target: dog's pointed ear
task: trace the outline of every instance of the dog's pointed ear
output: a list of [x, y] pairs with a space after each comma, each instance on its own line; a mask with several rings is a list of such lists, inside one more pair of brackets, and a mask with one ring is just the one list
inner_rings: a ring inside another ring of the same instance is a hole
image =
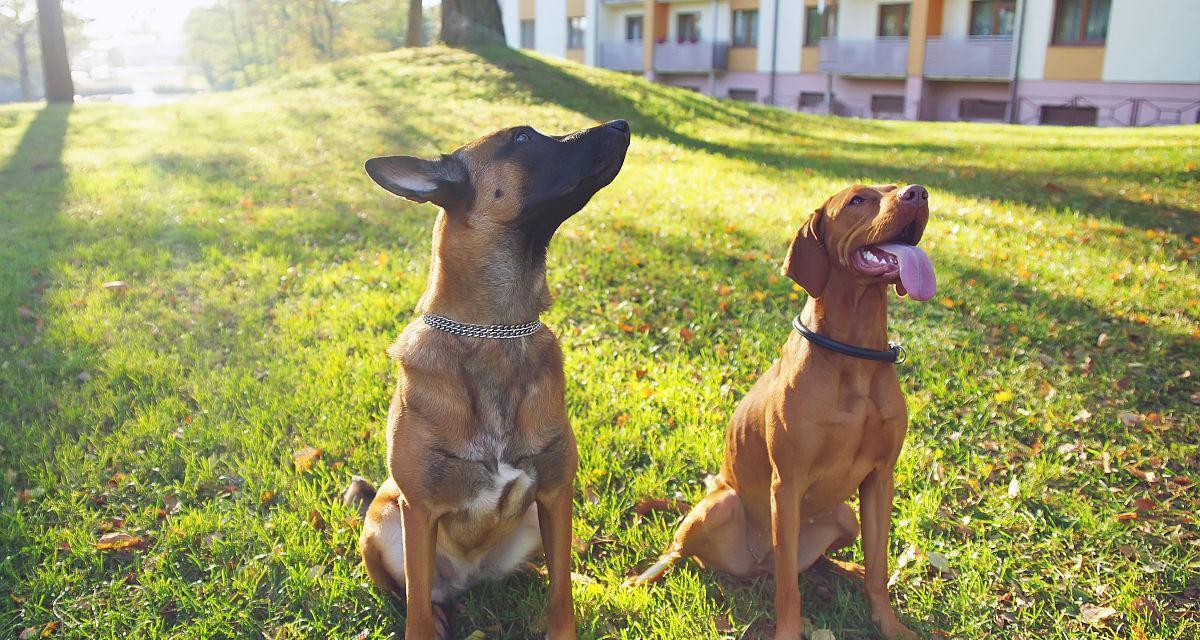
[[782, 273], [804, 289], [811, 297], [820, 298], [827, 283], [830, 271], [830, 261], [819, 232], [824, 214], [824, 207], [816, 210], [812, 215], [801, 227], [789, 247], [788, 252], [783, 264]]
[[389, 156], [372, 158], [365, 163], [366, 172], [380, 186], [392, 193], [418, 203], [431, 202], [447, 210], [468, 209], [470, 192], [468, 172], [464, 163], [454, 155], [442, 155], [439, 159], [430, 160], [409, 156]]

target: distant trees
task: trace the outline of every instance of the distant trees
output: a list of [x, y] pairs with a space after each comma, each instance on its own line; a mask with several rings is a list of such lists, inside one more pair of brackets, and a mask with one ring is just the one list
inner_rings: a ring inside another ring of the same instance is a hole
[[195, 9], [190, 13], [185, 26], [190, 58], [202, 68], [212, 86], [224, 88], [249, 83], [290, 69], [362, 53], [390, 50], [410, 42], [426, 40], [422, 19], [410, 28], [413, 11], [424, 12], [420, 0], [411, 0], [407, 13], [398, 0], [217, 0], [210, 5]]
[[[42, 57], [37, 15], [38, 6], [36, 0], [0, 0], [0, 84], [12, 83], [19, 87], [21, 99], [28, 101], [38, 98], [41, 92], [35, 72]], [[68, 11], [62, 11], [59, 5], [60, 26], [65, 32], [65, 37], [71, 48], [82, 47], [83, 39], [82, 32], [83, 20]]]

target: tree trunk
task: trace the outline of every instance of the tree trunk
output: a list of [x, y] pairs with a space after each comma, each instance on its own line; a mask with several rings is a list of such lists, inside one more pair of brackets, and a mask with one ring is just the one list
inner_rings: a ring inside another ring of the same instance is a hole
[[27, 41], [27, 32], [23, 30], [17, 33], [14, 41], [20, 88], [23, 100], [31, 102], [34, 98], [34, 93], [29, 65]]
[[442, 0], [441, 40], [448, 46], [464, 46], [480, 44], [504, 44], [505, 38], [500, 9], [497, 0]]
[[405, 42], [405, 47], [418, 47], [423, 46], [423, 4], [422, 0], [409, 0], [409, 7], [407, 27]]
[[70, 70], [63, 20], [61, 0], [37, 0], [38, 12], [38, 22], [46, 99], [52, 103], [72, 103], [74, 96], [74, 88]]

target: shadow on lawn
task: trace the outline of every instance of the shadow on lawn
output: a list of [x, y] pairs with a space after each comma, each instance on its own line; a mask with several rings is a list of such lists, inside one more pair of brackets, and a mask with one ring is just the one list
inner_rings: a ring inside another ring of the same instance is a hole
[[[1200, 212], [1185, 208], [1136, 201], [1117, 194], [1092, 191], [1078, 182], [1087, 176], [1076, 173], [1049, 175], [1037, 172], [990, 169], [953, 161], [933, 165], [937, 155], [953, 156], [964, 151], [959, 147], [918, 142], [902, 145], [836, 140], [804, 130], [805, 121], [822, 130], [834, 129], [859, 133], [885, 130], [882, 126], [869, 120], [830, 118], [807, 118], [771, 108], [721, 102], [662, 85], [636, 86], [628, 96], [590, 83], [580, 77], [515, 49], [479, 49], [476, 53], [509, 73], [509, 79], [523, 88], [535, 99], [560, 105], [597, 120], [623, 118], [631, 122], [635, 135], [662, 139], [679, 146], [788, 171], [804, 169], [846, 181], [891, 179], [918, 182], [971, 198], [1014, 202], [1034, 207], [1069, 206], [1089, 215], [1140, 228], [1166, 228], [1185, 239], [1200, 232]], [[683, 109], [695, 120], [707, 120], [730, 127], [752, 127], [806, 141], [796, 144], [738, 146], [712, 142], [678, 132], [668, 118], [672, 107]], [[919, 156], [916, 167], [886, 162], [891, 147]], [[879, 160], [863, 161], [853, 158], [872, 146]], [[1153, 173], [1133, 173], [1126, 177], [1150, 184]]]
[[[61, 159], [71, 110], [71, 105], [51, 105], [43, 108], [28, 125], [19, 143], [0, 170], [0, 266], [3, 282], [0, 286], [0, 307], [5, 311], [0, 317], [0, 343], [12, 349], [15, 343], [26, 344], [39, 328], [36, 319], [42, 316], [42, 293], [50, 286], [49, 256], [64, 240], [58, 219], [65, 194], [67, 173]], [[23, 307], [29, 312], [16, 313]]]

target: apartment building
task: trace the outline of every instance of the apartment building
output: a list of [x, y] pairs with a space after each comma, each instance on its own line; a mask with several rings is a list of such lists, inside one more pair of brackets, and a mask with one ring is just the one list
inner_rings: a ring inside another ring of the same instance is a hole
[[648, 79], [720, 97], [759, 102], [806, 111], [858, 117], [984, 121], [1105, 126], [1139, 126], [1199, 123], [1200, 111], [1200, 0], [757, 0], [500, 0], [509, 44], [610, 69], [644, 74]]

